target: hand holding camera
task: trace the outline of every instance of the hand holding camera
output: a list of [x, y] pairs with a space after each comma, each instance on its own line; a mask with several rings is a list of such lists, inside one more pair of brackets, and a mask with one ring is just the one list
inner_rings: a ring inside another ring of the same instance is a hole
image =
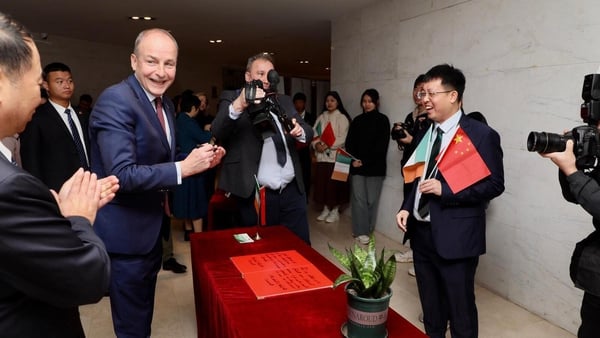
[[[531, 152], [537, 152], [541, 154], [562, 153], [566, 149], [573, 153], [575, 158], [574, 165], [579, 169], [590, 169], [595, 167], [600, 164], [600, 133], [597, 128], [600, 122], [600, 74], [589, 74], [584, 77], [582, 93], [583, 102], [580, 114], [582, 118], [587, 125], [578, 126], [563, 135], [545, 132], [530, 132], [527, 139], [527, 150]], [[560, 164], [557, 162], [559, 154], [554, 156], [544, 156], [553, 160], [560, 168]], [[561, 170], [566, 173], [561, 166]]]
[[408, 128], [405, 123], [399, 122], [395, 122], [393, 125], [392, 129], [390, 134], [392, 139], [393, 140], [398, 142], [400, 147], [400, 143], [405, 144], [410, 144], [412, 140], [412, 136], [407, 130]]
[[246, 102], [250, 104], [260, 104], [265, 97], [266, 93], [263, 87], [263, 84], [261, 80], [254, 80], [247, 82], [244, 86], [244, 97]]
[[548, 153], [539, 153], [542, 157], [551, 159], [553, 163], [555, 163], [564, 174], [568, 176], [577, 171], [575, 154], [573, 148], [574, 142], [571, 140], [567, 140], [565, 143], [565, 147], [564, 151], [560, 151]]
[[284, 110], [280, 105], [277, 98], [277, 85], [279, 82], [279, 74], [273, 69], [268, 72], [267, 76], [269, 84], [269, 89], [264, 91], [264, 86], [262, 80], [253, 80], [245, 84], [243, 91], [245, 101], [249, 104], [248, 111], [251, 120], [254, 126], [264, 139], [272, 136], [277, 131], [273, 115], [277, 118], [286, 133], [291, 133], [297, 124], [289, 118]]

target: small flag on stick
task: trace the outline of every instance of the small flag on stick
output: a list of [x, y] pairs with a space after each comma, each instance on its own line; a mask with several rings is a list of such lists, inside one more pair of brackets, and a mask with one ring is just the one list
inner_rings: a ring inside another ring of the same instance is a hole
[[333, 129], [330, 122], [328, 122], [321, 136], [321, 141], [331, 148], [335, 143], [336, 139]]
[[254, 204], [258, 219], [258, 225], [263, 226], [266, 224], [266, 194], [265, 196], [266, 191], [264, 186], [261, 187], [255, 174], [255, 183], [256, 181], [255, 190], [255, 199]]
[[405, 183], [410, 183], [414, 181], [417, 177], [421, 177], [423, 175], [427, 154], [429, 141], [431, 137], [432, 131], [431, 126], [423, 137], [410, 157], [402, 169]]
[[332, 180], [336, 180], [346, 182], [348, 178], [350, 170], [350, 166], [352, 158], [349, 154], [342, 149], [338, 148], [336, 152], [336, 158], [331, 178]]

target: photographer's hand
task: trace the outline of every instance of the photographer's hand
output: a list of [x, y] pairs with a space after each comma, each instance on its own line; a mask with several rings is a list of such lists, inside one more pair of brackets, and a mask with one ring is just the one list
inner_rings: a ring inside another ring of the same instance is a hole
[[232, 102], [232, 105], [233, 111], [237, 112], [241, 112], [249, 106], [249, 104], [245, 99], [245, 88], [242, 88], [240, 95]]
[[409, 216], [409, 212], [406, 210], [400, 210], [397, 214], [396, 216], [397, 224], [398, 227], [405, 232], [407, 231], [407, 220]]
[[567, 140], [566, 145], [565, 151], [561, 152], [557, 152], [542, 154], [540, 154], [542, 157], [551, 159], [559, 168], [566, 176], [568, 176], [578, 171], [576, 164], [576, 159], [575, 155], [573, 151], [573, 140]]
[[292, 122], [294, 126], [292, 130], [288, 133], [295, 138], [299, 138], [304, 134], [304, 130], [300, 125], [295, 118], [292, 118]]

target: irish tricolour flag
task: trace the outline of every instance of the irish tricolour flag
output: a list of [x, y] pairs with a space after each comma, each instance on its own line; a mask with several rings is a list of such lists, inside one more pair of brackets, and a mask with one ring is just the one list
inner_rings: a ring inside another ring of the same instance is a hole
[[428, 144], [431, 137], [432, 131], [432, 127], [430, 127], [406, 163], [403, 168], [403, 174], [405, 183], [410, 183], [414, 181], [417, 177], [421, 177], [423, 175], [428, 149]]

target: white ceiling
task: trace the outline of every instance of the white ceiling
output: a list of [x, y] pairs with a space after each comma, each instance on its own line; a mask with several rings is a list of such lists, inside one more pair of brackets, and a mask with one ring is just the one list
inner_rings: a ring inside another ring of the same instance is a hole
[[[246, 58], [261, 51], [274, 52], [278, 71], [284, 75], [322, 79], [329, 78], [328, 68], [330, 60], [331, 20], [380, 0], [271, 0], [263, 1], [219, 0], [174, 0], [170, 1], [148, 0], [102, 0], [98, 1], [74, 0], [2, 0], [0, 11], [11, 15], [39, 37], [41, 33], [48, 34], [47, 40], [51, 41], [53, 35], [130, 46], [139, 32], [145, 28], [160, 27], [171, 31], [180, 45], [180, 54], [185, 53], [201, 59], [220, 60], [222, 65], [245, 65]], [[156, 17], [157, 21], [131, 21], [126, 18], [135, 15]], [[223, 39], [224, 43], [217, 45], [208, 43], [209, 39]], [[310, 60], [308, 65], [300, 64], [299, 60]]]

